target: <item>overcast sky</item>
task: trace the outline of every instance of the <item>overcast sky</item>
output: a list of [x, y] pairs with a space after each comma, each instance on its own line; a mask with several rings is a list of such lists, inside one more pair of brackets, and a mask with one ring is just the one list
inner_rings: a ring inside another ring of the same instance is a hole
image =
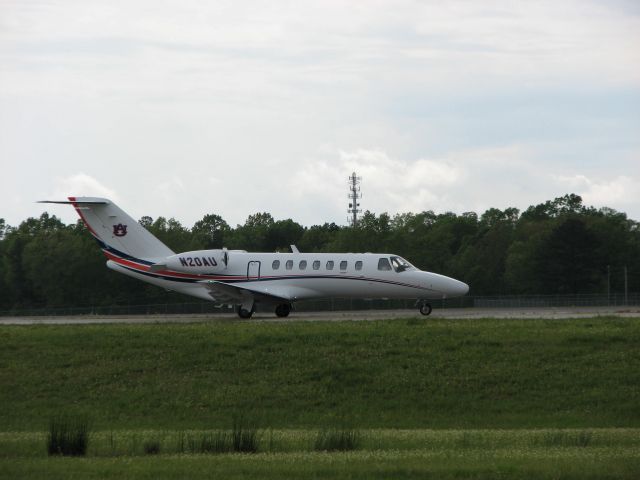
[[63, 199], [70, 195], [107, 196], [136, 218], [144, 215], [174, 217], [189, 227], [206, 213], [217, 213], [234, 226], [254, 212], [268, 211], [277, 219], [291, 218], [305, 225], [332, 222], [347, 224], [347, 178], [353, 170], [362, 176], [362, 207], [377, 213], [432, 210], [462, 212], [514, 206], [521, 208], [572, 192], [582, 195], [588, 205], [613, 207], [640, 221], [640, 3], [636, 0], [490, 1], [218, 1], [0, 1], [0, 159], [1, 163], [0, 216], [13, 226], [48, 209], [68, 222], [76, 220], [71, 208], [34, 204], [39, 199]]

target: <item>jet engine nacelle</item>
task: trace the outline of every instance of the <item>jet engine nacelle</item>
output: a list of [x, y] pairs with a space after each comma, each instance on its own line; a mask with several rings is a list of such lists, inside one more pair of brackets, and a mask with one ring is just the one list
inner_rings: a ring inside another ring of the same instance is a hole
[[214, 250], [202, 250], [198, 251], [184, 252], [167, 257], [164, 261], [156, 263], [150, 267], [152, 271], [170, 270], [178, 272], [193, 273], [203, 274], [218, 271], [226, 268], [229, 260], [229, 252], [225, 249], [218, 249]]

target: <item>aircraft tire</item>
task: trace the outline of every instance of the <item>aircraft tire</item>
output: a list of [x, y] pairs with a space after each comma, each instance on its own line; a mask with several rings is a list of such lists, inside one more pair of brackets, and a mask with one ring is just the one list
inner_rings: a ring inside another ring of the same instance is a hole
[[291, 305], [287, 304], [280, 304], [276, 307], [275, 312], [275, 314], [279, 317], [287, 317], [289, 314], [291, 310]]
[[250, 319], [253, 313], [253, 308], [252, 310], [248, 310], [241, 307], [238, 307], [237, 312], [239, 317], [243, 319]]
[[421, 314], [427, 316], [431, 314], [432, 310], [432, 308], [430, 304], [428, 303], [424, 303], [420, 306], [419, 310]]

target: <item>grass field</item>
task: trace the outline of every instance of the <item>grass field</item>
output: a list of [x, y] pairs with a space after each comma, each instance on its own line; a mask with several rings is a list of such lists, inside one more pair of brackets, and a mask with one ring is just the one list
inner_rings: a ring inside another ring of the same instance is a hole
[[[640, 474], [640, 320], [601, 317], [576, 320], [462, 320], [412, 319], [371, 322], [314, 322], [257, 323], [223, 322], [154, 325], [4, 326], [0, 331], [0, 474], [6, 478], [159, 478], [210, 478], [213, 471], [219, 478], [533, 478], [637, 478]], [[231, 428], [232, 415], [244, 415], [260, 428], [258, 454], [198, 454], [184, 447], [184, 439]], [[46, 456], [45, 437], [49, 420], [58, 415], [88, 418], [91, 430], [89, 448], [85, 458], [59, 458]], [[358, 434], [358, 448], [348, 452], [318, 452], [312, 446], [320, 431], [343, 428]], [[158, 444], [159, 454], [145, 455], [145, 444]]]
[[[179, 435], [175, 432], [136, 431], [98, 434], [93, 442], [93, 447], [85, 458], [46, 457], [43, 453], [44, 434], [2, 435], [0, 445], [13, 453], [0, 461], [0, 474], [7, 478], [158, 478], [248, 478], [438, 478], [564, 478], [568, 479], [637, 478], [640, 467], [640, 441], [638, 429], [600, 429], [595, 430], [470, 430], [461, 431], [439, 430], [376, 430], [363, 432], [363, 444], [358, 450], [349, 452], [316, 452], [308, 449], [313, 436], [307, 431], [275, 431], [264, 436], [275, 436], [271, 443], [265, 438], [264, 452], [256, 454], [178, 454], [174, 451]], [[141, 445], [145, 437], [160, 435], [169, 451], [156, 455], [143, 455]], [[116, 435], [114, 451], [111, 435]], [[24, 451], [28, 444], [32, 452]]]

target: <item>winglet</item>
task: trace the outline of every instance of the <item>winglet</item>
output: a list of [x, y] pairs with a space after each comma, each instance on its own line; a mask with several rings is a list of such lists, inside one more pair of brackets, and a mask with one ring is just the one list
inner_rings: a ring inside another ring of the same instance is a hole
[[291, 246], [290, 244], [290, 247], [292, 251], [292, 253], [300, 253], [297, 247], [295, 247], [297, 246], [292, 244]]

